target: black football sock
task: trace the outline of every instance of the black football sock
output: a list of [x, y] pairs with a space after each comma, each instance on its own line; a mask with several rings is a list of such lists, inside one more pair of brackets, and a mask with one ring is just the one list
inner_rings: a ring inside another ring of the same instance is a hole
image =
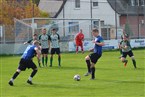
[[45, 65], [47, 66], [48, 57], [46, 55], [45, 60]]
[[95, 67], [93, 67], [91, 68], [92, 72], [92, 79], [96, 78], [95, 77]]
[[44, 57], [42, 57], [42, 64], [44, 67]]
[[134, 67], [135, 69], [136, 67], [136, 62], [133, 58], [132, 60]]
[[53, 57], [51, 55], [50, 60], [50, 66], [52, 66]]
[[90, 60], [86, 60], [86, 62], [89, 74], [91, 72], [90, 65], [91, 67]]
[[38, 70], [33, 70], [30, 76], [31, 77], [33, 78], [34, 77]]
[[58, 62], [59, 64], [57, 65], [61, 66], [61, 63], [60, 65], [61, 61], [61, 57], [59, 56], [58, 56]]
[[15, 72], [15, 73], [12, 78], [13, 79], [15, 79], [19, 74], [19, 72]]

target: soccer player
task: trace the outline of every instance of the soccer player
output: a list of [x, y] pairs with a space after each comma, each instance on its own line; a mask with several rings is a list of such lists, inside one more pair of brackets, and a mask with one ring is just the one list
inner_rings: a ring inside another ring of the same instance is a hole
[[39, 36], [39, 40], [41, 44], [41, 48], [42, 58], [42, 64], [44, 68], [44, 65], [47, 66], [48, 56], [48, 54], [50, 46], [50, 36], [46, 34], [46, 29], [44, 28], [42, 28], [41, 32], [42, 30], [42, 34]]
[[78, 53], [79, 45], [81, 48], [82, 53], [84, 53], [83, 45], [84, 37], [84, 33], [83, 35], [82, 30], [81, 28], [79, 34], [78, 32], [75, 38], [76, 48], [76, 53]]
[[37, 34], [34, 34], [32, 38], [33, 39], [31, 39], [26, 42], [23, 43], [25, 44], [32, 44], [33, 42], [33, 41], [37, 40]]
[[131, 57], [135, 70], [137, 68], [136, 65], [136, 63], [133, 52], [132, 51], [131, 46], [129, 40], [129, 36], [126, 34], [124, 34], [123, 39], [123, 41], [120, 46], [122, 50], [122, 55], [121, 60], [124, 64], [125, 68], [128, 62], [128, 60], [126, 60], [127, 55], [129, 55], [129, 57]]
[[36, 55], [39, 60], [40, 60], [40, 52], [38, 48], [39, 46], [39, 42], [35, 40], [32, 45], [28, 45], [26, 49], [23, 54], [19, 63], [19, 65], [16, 71], [13, 76], [10, 80], [9, 83], [10, 86], [13, 86], [13, 83], [16, 78], [20, 73], [21, 71], [25, 71], [27, 67], [29, 69], [30, 68], [34, 69], [33, 70], [30, 76], [27, 81], [28, 84], [32, 85], [33, 83], [32, 84], [32, 79], [35, 75], [37, 72], [37, 67], [33, 61], [32, 59], [36, 53], [38, 55]]
[[122, 52], [121, 45], [123, 41], [123, 35], [121, 35], [121, 41], [119, 43], [119, 48], [121, 56], [120, 55], [119, 60], [122, 56]]
[[[31, 39], [26, 42], [23, 43], [25, 44], [32, 44], [36, 39], [37, 41], [37, 34], [34, 34], [32, 38], [33, 39]], [[41, 64], [38, 58], [38, 64], [40, 68], [41, 66]], [[41, 50], [41, 47], [39, 47], [39, 50]]]
[[61, 60], [60, 47], [59, 45], [60, 37], [56, 30], [57, 29], [52, 29], [52, 34], [50, 35], [51, 43], [51, 52], [50, 63], [50, 67], [52, 67], [53, 57], [54, 54], [56, 53], [58, 56], [58, 66], [61, 67]]
[[104, 46], [104, 42], [103, 39], [99, 34], [98, 28], [97, 30], [95, 27], [92, 31], [92, 34], [95, 38], [92, 42], [95, 44], [93, 49], [91, 49], [89, 50], [94, 52], [92, 53], [91, 54], [86, 56], [85, 58], [88, 70], [88, 72], [84, 75], [87, 76], [90, 74], [91, 74], [91, 79], [94, 80], [95, 78], [95, 65], [100, 57], [102, 56], [102, 46]]

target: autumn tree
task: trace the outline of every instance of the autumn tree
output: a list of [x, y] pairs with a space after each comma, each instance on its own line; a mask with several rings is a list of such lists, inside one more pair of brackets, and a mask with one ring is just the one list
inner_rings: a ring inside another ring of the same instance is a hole
[[13, 25], [14, 22], [13, 21], [14, 18], [21, 19], [27, 18], [38, 17], [47, 17], [49, 16], [48, 13], [41, 11], [36, 4], [32, 2], [34, 0], [1, 0], [0, 3], [0, 24], [9, 25]]

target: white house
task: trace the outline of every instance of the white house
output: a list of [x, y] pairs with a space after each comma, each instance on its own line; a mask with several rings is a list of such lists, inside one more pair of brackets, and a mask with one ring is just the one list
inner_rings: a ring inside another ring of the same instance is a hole
[[[115, 26], [117, 24], [118, 27], [119, 25], [119, 14], [115, 13], [115, 12], [110, 5], [107, 0], [67, 0], [63, 2], [63, 5], [55, 16], [55, 18], [60, 19], [62, 19], [63, 18], [68, 20], [64, 20], [64, 24], [62, 21], [62, 24], [59, 24], [60, 28], [65, 28], [65, 30], [63, 29], [59, 29], [63, 31], [61, 31], [63, 36], [65, 32], [65, 35], [72, 35], [76, 34], [79, 30], [79, 29], [83, 29], [83, 33], [85, 34], [85, 38], [90, 38], [91, 36], [91, 28], [95, 26], [99, 27], [101, 26], [110, 25]], [[117, 19], [117, 23], [116, 21]], [[100, 26], [98, 25], [100, 24]]]

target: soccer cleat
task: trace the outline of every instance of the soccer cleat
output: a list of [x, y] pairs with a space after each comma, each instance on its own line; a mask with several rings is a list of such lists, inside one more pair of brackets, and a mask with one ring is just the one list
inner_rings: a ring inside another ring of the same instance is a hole
[[84, 75], [84, 76], [88, 76], [92, 73], [88, 72], [85, 74]]
[[27, 83], [31, 85], [33, 85], [32, 81], [27, 80]]
[[13, 82], [11, 81], [9, 81], [9, 85], [12, 86], [13, 86]]
[[124, 66], [125, 68], [128, 62], [128, 60], [126, 60], [125, 64], [124, 62]]
[[95, 80], [95, 78], [90, 78], [90, 80]]

